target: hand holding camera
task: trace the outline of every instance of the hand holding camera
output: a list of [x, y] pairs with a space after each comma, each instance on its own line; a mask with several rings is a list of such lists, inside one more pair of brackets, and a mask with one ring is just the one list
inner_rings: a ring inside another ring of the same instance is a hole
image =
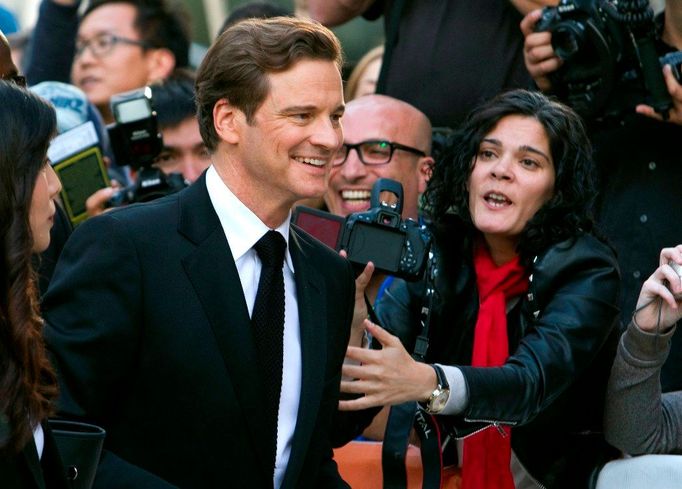
[[[670, 55], [677, 55], [673, 63], [665, 64], [663, 68], [664, 79], [669, 93], [672, 99], [672, 107], [668, 113], [668, 121], [682, 126], [682, 85], [680, 81], [682, 78], [682, 52], [677, 52]], [[663, 117], [650, 106], [645, 104], [638, 104], [636, 108], [637, 113], [659, 120], [663, 120]]]
[[432, 238], [426, 227], [411, 219], [402, 220], [403, 187], [398, 181], [382, 178], [374, 183], [371, 194], [369, 211], [349, 214], [345, 219], [325, 212], [300, 206], [295, 209], [292, 221], [314, 236], [338, 251], [345, 250], [347, 258], [357, 267], [364, 267], [371, 261], [377, 271], [410, 281], [419, 280], [422, 276], [425, 269]]
[[[524, 55], [526, 66], [542, 91], [552, 90], [584, 117], [605, 118], [633, 111], [636, 105], [643, 106], [638, 111], [647, 115], [656, 114], [658, 119], [676, 118], [677, 107], [674, 92], [680, 81], [679, 73], [682, 62], [682, 52], [659, 58], [655, 47], [656, 37], [653, 13], [647, 2], [632, 0], [562, 0], [557, 7], [549, 7], [529, 13], [520, 25], [525, 36]], [[664, 78], [662, 67], [668, 65], [670, 74], [678, 74], [676, 80]], [[645, 104], [652, 110], [644, 109]]]
[[425, 268], [432, 238], [424, 226], [411, 219], [402, 220], [403, 187], [398, 181], [382, 178], [374, 183], [370, 198], [370, 210], [363, 212], [350, 214], [345, 221], [339, 247], [347, 251], [349, 260], [356, 265], [363, 266], [372, 261], [378, 271], [408, 280], [417, 280], [421, 278]]
[[637, 304], [637, 308], [633, 316], [636, 325], [645, 332], [658, 332], [670, 327], [682, 318], [682, 244], [675, 247], [662, 249], [660, 256], [660, 265], [657, 269], [643, 284]]

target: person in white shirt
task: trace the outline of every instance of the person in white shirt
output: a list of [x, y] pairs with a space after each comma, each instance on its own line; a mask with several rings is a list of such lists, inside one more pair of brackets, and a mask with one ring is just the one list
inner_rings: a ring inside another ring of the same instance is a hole
[[[323, 195], [332, 158], [343, 141], [340, 121], [343, 111], [340, 44], [330, 30], [308, 20], [282, 19], [241, 21], [221, 35], [208, 52], [197, 74], [196, 92], [200, 130], [213, 164], [190, 188], [153, 202], [115, 210], [87, 221], [76, 230], [62, 256], [45, 301], [47, 336], [63, 381], [61, 415], [97, 420], [108, 432], [95, 486], [99, 487], [191, 488], [224, 487], [346, 487], [332, 458], [330, 434], [338, 402], [341, 366], [348, 341], [355, 295], [353, 273], [348, 262], [290, 223], [290, 208], [298, 199]], [[264, 248], [279, 250], [279, 257], [271, 262]]]

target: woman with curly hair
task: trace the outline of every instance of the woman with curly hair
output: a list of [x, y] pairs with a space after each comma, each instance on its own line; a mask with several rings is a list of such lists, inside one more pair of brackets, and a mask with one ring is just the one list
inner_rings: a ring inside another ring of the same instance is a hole
[[56, 130], [55, 111], [44, 101], [26, 90], [8, 82], [0, 80], [0, 196], [0, 472], [0, 487], [7, 488], [67, 488], [57, 451], [45, 423], [57, 394], [56, 379], [47, 357], [42, 336], [43, 323], [39, 311], [36, 277], [31, 264], [32, 255], [48, 248], [55, 209], [55, 199], [62, 187], [46, 156], [49, 143]]
[[[591, 147], [581, 121], [571, 109], [540, 94], [519, 89], [498, 95], [472, 112], [457, 135], [451, 153], [436, 163], [425, 196], [434, 238], [435, 272], [433, 281], [412, 283], [396, 281], [375, 306], [382, 328], [366, 320], [363, 325], [381, 346], [381, 351], [350, 346], [343, 376], [354, 380], [342, 381], [342, 392], [362, 396], [340, 402], [341, 410], [358, 410], [413, 401], [419, 402], [426, 414], [433, 414], [443, 444], [456, 445], [459, 456], [442, 462], [462, 465], [462, 489], [557, 488], [590, 487], [600, 466], [615, 455], [604, 440], [601, 429], [604, 392], [617, 333], [619, 274], [613, 251], [594, 234], [591, 210], [594, 193]], [[428, 323], [428, 346], [423, 363], [412, 358], [409, 353], [422, 344], [423, 323]]]

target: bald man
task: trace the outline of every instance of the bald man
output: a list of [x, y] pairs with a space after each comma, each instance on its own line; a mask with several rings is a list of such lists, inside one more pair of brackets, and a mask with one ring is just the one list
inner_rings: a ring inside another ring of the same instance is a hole
[[[328, 190], [324, 198], [330, 212], [342, 216], [369, 209], [370, 190], [377, 178], [390, 178], [400, 182], [404, 188], [403, 217], [417, 219], [419, 194], [424, 191], [433, 159], [429, 156], [431, 148], [431, 125], [427, 117], [412, 105], [388, 96], [372, 94], [348, 102], [342, 122], [344, 131], [344, 148], [342, 152], [348, 151], [344, 161], [337, 160], [331, 172]], [[392, 156], [385, 164], [374, 164], [369, 154], [374, 150], [370, 145], [349, 149], [348, 145], [352, 146], [367, 141], [382, 141], [391, 145], [383, 147]]]
[[[344, 144], [334, 161], [327, 190], [324, 199], [330, 212], [344, 217], [351, 213], [369, 210], [372, 185], [380, 178], [389, 178], [402, 183], [404, 193], [402, 217], [418, 220], [420, 194], [425, 190], [433, 160], [430, 155], [432, 136], [430, 121], [422, 112], [410, 104], [386, 95], [371, 94], [357, 98], [347, 103], [342, 122], [344, 133]], [[375, 272], [364, 291], [372, 305], [394, 278]], [[382, 439], [388, 410], [384, 409], [363, 433], [366, 438]], [[351, 338], [356, 338], [358, 334], [354, 331]]]
[[[425, 115], [410, 104], [388, 96], [372, 94], [360, 97], [349, 102], [342, 120], [344, 131], [344, 145], [339, 153], [347, 158], [337, 157], [331, 171], [328, 189], [325, 195], [325, 202], [330, 212], [344, 217], [351, 213], [369, 210], [371, 188], [378, 178], [389, 178], [401, 182], [404, 191], [403, 208], [403, 218], [418, 219], [418, 197], [425, 189], [433, 159], [430, 155], [431, 147], [431, 124]], [[373, 302], [385, 277], [376, 273], [366, 290], [369, 299]], [[388, 161], [377, 165], [376, 154], [383, 154]]]

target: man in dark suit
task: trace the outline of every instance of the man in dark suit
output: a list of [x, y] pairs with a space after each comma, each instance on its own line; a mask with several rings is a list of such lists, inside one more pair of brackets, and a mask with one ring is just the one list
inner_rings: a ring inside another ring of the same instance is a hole
[[[349, 263], [289, 223], [291, 206], [298, 199], [323, 195], [332, 157], [342, 142], [340, 119], [343, 112], [340, 45], [334, 35], [324, 27], [306, 20], [280, 19], [241, 22], [222, 34], [208, 52], [197, 76], [197, 100], [202, 137], [212, 154], [213, 165], [189, 188], [173, 196], [103, 214], [78, 227], [64, 250], [45, 300], [46, 336], [61, 379], [61, 413], [95, 422], [108, 430], [95, 487], [298, 488], [346, 487], [333, 460], [329, 438], [332, 418], [337, 408], [340, 371], [348, 339], [354, 299], [353, 275]], [[277, 267], [268, 264], [259, 246], [266, 235], [286, 247]], [[283, 290], [280, 305], [263, 308], [262, 293]], [[261, 289], [266, 272], [275, 285]], [[279, 310], [280, 324], [269, 316]], [[273, 351], [280, 356], [274, 370]]]

